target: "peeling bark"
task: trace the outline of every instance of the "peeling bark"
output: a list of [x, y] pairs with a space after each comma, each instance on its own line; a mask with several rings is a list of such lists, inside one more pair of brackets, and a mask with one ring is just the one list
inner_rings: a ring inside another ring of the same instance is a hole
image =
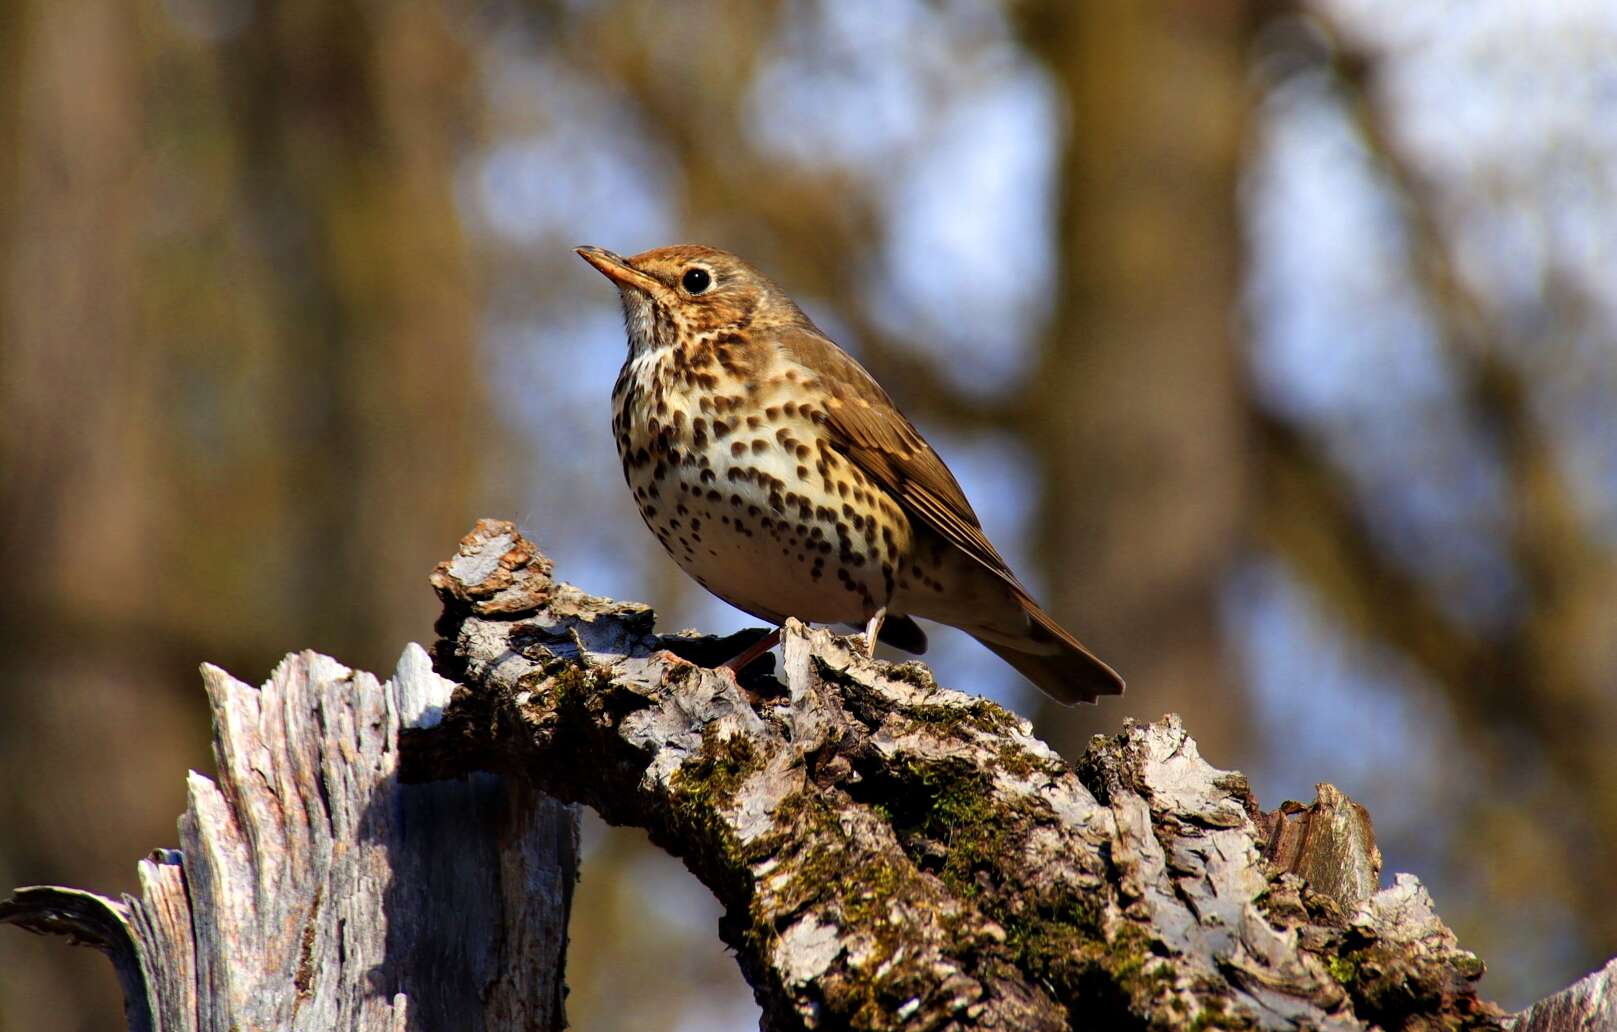
[[1474, 993], [1482, 962], [1459, 947], [1412, 875], [1375, 892], [1380, 862], [1366, 814], [1327, 785], [1314, 805], [1261, 814], [1242, 776], [1210, 767], [1174, 716], [1097, 740], [1075, 767], [1033, 737], [1028, 724], [990, 702], [938, 687], [924, 666], [871, 661], [837, 635], [787, 622], [782, 676], [710, 669], [737, 643], [655, 633], [649, 608], [592, 597], [551, 578], [551, 564], [508, 524], [483, 521], [432, 578], [445, 606], [434, 656], [440, 671], [463, 683], [437, 727], [405, 735], [403, 777], [422, 780], [488, 769], [597, 809], [608, 821], [642, 827], [708, 885], [726, 910], [720, 928], [764, 1010], [766, 1028], [1367, 1028], [1502, 1028], [1506, 1015]]

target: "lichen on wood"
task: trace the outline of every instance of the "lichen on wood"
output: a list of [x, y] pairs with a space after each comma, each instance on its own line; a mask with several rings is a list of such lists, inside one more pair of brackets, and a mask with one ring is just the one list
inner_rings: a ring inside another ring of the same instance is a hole
[[784, 627], [782, 672], [735, 675], [706, 665], [723, 656], [712, 638], [657, 634], [647, 607], [592, 597], [552, 578], [550, 563], [508, 524], [484, 520], [432, 578], [445, 606], [434, 654], [438, 669], [462, 682], [440, 725], [405, 735], [404, 776], [418, 780], [490, 769], [598, 810], [608, 821], [642, 827], [705, 882], [725, 908], [720, 928], [763, 1008], [766, 1028], [1367, 1028], [1502, 1028], [1506, 1015], [1474, 993], [1483, 965], [1455, 942], [1412, 876], [1374, 892], [1379, 863], [1367, 819], [1329, 785], [1315, 804], [1262, 815], [1244, 779], [1206, 764], [1177, 718], [1126, 726], [1071, 766], [1036, 738], [1027, 723], [990, 702], [938, 686], [923, 666], [870, 660], [840, 636], [791, 621]]

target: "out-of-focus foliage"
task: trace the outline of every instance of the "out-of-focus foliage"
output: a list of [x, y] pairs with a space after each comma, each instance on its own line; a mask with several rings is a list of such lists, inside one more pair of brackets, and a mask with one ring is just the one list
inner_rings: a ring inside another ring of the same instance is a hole
[[[171, 841], [186, 767], [209, 768], [193, 666], [205, 658], [259, 678], [285, 650], [311, 646], [381, 671], [433, 618], [425, 574], [477, 515], [516, 516], [570, 577], [597, 591], [654, 601], [668, 625], [723, 630], [748, 623], [686, 582], [634, 517], [607, 433], [607, 394], [623, 349], [613, 295], [569, 250], [584, 241], [627, 252], [684, 239], [720, 244], [759, 263], [878, 375], [949, 460], [1002, 549], [1057, 614], [1130, 678], [1126, 699], [1079, 713], [1050, 711], [973, 642], [940, 629], [930, 657], [950, 683], [1008, 700], [1070, 754], [1126, 716], [1180, 711], [1214, 763], [1248, 770], [1266, 806], [1331, 779], [1374, 813], [1389, 865], [1427, 878], [1445, 915], [1492, 965], [1488, 991], [1518, 1005], [1617, 951], [1617, 768], [1608, 759], [1617, 711], [1617, 16], [1600, 0], [1549, 5], [1227, 0], [804, 2], [439, 2], [389, 5], [337, 0], [17, 0], [0, 13], [0, 549], [13, 580], [0, 619], [0, 886], [50, 880], [127, 891], [140, 853]], [[716, 938], [714, 906], [674, 862], [639, 839], [590, 824], [570, 961], [574, 1023], [585, 1029], [749, 1027], [756, 1012]], [[98, 957], [0, 932], [0, 1029], [101, 1028], [117, 1021], [113, 983]]]

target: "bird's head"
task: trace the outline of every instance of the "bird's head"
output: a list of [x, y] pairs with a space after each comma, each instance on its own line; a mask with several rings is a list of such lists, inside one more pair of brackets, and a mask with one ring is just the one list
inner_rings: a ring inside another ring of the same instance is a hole
[[677, 245], [650, 250], [627, 258], [595, 246], [579, 246], [575, 252], [618, 286], [632, 351], [688, 346], [719, 333], [732, 332], [776, 321], [791, 323], [807, 322], [802, 313], [780, 288], [739, 258], [724, 251], [700, 245]]

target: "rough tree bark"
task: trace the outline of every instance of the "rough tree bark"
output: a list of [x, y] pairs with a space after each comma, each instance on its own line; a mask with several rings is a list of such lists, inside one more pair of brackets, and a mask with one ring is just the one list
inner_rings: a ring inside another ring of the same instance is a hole
[[1261, 814], [1242, 776], [1209, 767], [1174, 717], [1097, 740], [1075, 768], [1030, 735], [1028, 724], [989, 702], [939, 688], [922, 665], [872, 662], [830, 632], [787, 624], [783, 681], [757, 674], [742, 681], [703, 665], [734, 650], [738, 642], [656, 634], [649, 608], [589, 596], [550, 577], [550, 563], [508, 524], [483, 522], [433, 578], [445, 606], [435, 658], [440, 670], [463, 684], [438, 727], [404, 736], [406, 778], [436, 778], [482, 769], [533, 779], [544, 792], [593, 806], [609, 821], [644, 827], [712, 889], [726, 910], [719, 933], [734, 950], [772, 1028], [1331, 1027], [1503, 1027], [1506, 1015], [1473, 992], [1483, 964], [1459, 947], [1413, 876], [1375, 892], [1380, 864], [1364, 813], [1325, 785], [1315, 805]]
[[74, 935], [114, 956], [135, 1029], [560, 1027], [560, 970], [575, 844], [570, 802], [589, 803], [611, 821], [639, 826], [686, 863], [726, 908], [719, 927], [764, 1010], [764, 1029], [1373, 1028], [1596, 1029], [1617, 1017], [1613, 966], [1513, 1017], [1475, 995], [1482, 962], [1458, 946], [1415, 877], [1401, 874], [1384, 890], [1369, 815], [1327, 784], [1313, 803], [1262, 813], [1242, 776], [1210, 767], [1175, 717], [1096, 738], [1076, 766], [1065, 763], [1018, 718], [989, 702], [938, 687], [923, 665], [874, 662], [834, 634], [787, 623], [783, 677], [753, 671], [740, 680], [707, 664], [737, 648], [739, 640], [656, 634], [648, 607], [593, 597], [551, 578], [551, 564], [509, 524], [484, 520], [432, 577], [444, 604], [434, 659], [439, 677], [413, 645], [386, 686], [312, 653], [289, 658], [259, 691], [207, 669], [218, 740], [219, 785], [193, 774], [181, 849], [142, 862], [143, 898], [117, 902], [67, 889], [29, 889], [0, 906], [0, 919]]

